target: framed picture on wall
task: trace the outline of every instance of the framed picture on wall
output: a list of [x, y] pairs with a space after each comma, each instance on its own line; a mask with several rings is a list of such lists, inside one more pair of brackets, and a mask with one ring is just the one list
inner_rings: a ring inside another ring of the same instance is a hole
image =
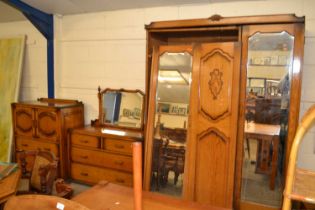
[[159, 103], [158, 110], [159, 108], [158, 112], [159, 111], [162, 113], [169, 113], [170, 111], [170, 104], [166, 103]]
[[278, 56], [276, 55], [272, 56], [270, 58], [270, 65], [278, 65]]
[[278, 65], [287, 65], [287, 56], [285, 55], [280, 55], [278, 59], [280, 59], [278, 61]]

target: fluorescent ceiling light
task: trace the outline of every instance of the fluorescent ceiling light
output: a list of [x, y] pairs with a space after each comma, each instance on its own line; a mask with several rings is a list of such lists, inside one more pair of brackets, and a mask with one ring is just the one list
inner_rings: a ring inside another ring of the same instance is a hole
[[159, 82], [169, 84], [178, 84], [187, 85], [188, 83], [184, 77], [182, 76], [178, 70], [166, 70], [160, 69], [159, 71], [158, 80]]

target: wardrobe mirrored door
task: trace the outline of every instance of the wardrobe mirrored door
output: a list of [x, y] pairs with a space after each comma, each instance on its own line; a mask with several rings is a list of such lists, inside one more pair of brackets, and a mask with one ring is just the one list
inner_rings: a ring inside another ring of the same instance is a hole
[[181, 197], [182, 195], [185, 160], [187, 132], [189, 113], [190, 89], [192, 65], [192, 57], [190, 47], [172, 46], [161, 46], [159, 50], [158, 56], [156, 60], [153, 64], [155, 69], [154, 74], [156, 74], [154, 83], [155, 85], [155, 92], [151, 92], [152, 96], [150, 101], [151, 109], [150, 117], [153, 128], [149, 138], [152, 144], [151, 151], [152, 159], [151, 163], [150, 184], [150, 190], [156, 192], [173, 196]]
[[242, 85], [240, 106], [244, 106], [241, 112], [241, 118], [239, 129], [239, 143], [238, 157], [242, 162], [241, 169], [238, 165], [237, 167], [241, 172], [241, 179], [238, 183], [240, 187], [239, 195], [241, 209], [251, 209], [261, 206], [267, 206], [267, 209], [277, 209], [281, 207], [282, 203], [285, 178], [285, 172], [289, 154], [298, 120], [298, 110], [300, 98], [300, 70], [300, 62], [302, 38], [302, 25], [286, 25], [280, 25], [251, 26], [244, 27], [243, 40], [243, 56], [242, 60], [244, 73], [242, 79]]

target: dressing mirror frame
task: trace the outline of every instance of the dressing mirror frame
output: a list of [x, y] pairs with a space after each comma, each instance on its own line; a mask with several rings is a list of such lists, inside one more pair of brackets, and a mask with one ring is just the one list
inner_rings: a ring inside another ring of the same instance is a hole
[[[133, 90], [121, 88], [119, 89], [106, 88], [102, 90], [100, 89], [102, 88], [98, 87], [98, 92], [97, 97], [98, 95], [99, 111], [99, 116], [97, 126], [114, 128], [121, 129], [132, 130], [139, 131], [143, 131], [144, 126], [145, 102], [145, 95], [141, 90], [137, 89]], [[140, 127], [132, 127], [116, 125], [109, 123], [103, 123], [103, 110], [102, 112], [103, 102], [102, 97], [106, 92], [110, 92], [108, 91], [117, 92], [122, 92], [140, 94], [142, 97], [142, 108], [140, 116], [141, 120], [140, 121]]]

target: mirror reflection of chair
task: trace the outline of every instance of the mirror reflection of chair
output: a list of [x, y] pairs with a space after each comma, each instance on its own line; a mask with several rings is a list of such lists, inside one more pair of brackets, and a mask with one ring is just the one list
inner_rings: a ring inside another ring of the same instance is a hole
[[18, 151], [22, 173], [22, 177], [20, 181], [17, 194], [48, 194], [46, 195], [55, 194], [58, 196], [66, 198], [70, 198], [73, 192], [72, 188], [64, 183], [62, 179], [58, 179], [56, 182], [56, 192], [54, 192], [54, 184], [57, 177], [57, 170], [58, 160], [52, 152], [46, 151], [41, 151], [35, 150], [33, 151]]
[[161, 156], [162, 158], [162, 152], [163, 140], [159, 139], [154, 139], [153, 144], [153, 148], [152, 167], [152, 171], [151, 186], [154, 186], [155, 184], [155, 190], [158, 191], [160, 186], [160, 181], [162, 165], [163, 165], [162, 162]]
[[176, 185], [177, 184], [179, 175], [184, 173], [185, 152], [185, 148], [184, 147], [176, 148], [171, 148], [166, 146], [165, 149], [165, 156], [164, 154], [165, 160], [165, 173], [166, 183], [168, 180], [168, 175], [170, 171], [173, 171], [174, 173], [174, 185]]

